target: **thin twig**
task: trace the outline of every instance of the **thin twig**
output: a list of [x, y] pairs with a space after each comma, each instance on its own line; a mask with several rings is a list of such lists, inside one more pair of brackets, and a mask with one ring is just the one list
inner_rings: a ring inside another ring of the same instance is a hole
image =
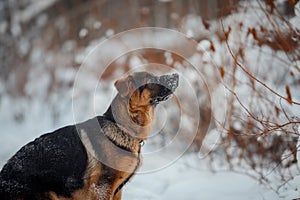
[[[281, 95], [274, 90], [266, 84], [257, 78], [247, 70], [239, 63], [237, 58], [234, 55], [230, 47], [228, 42], [228, 38], [226, 38], [225, 41], [227, 47], [231, 56], [234, 60], [234, 61], [241, 70], [248, 76], [252, 79], [259, 83], [260, 84], [274, 94], [279, 97], [287, 101], [288, 103], [293, 104], [300, 105], [300, 102], [292, 101], [294, 100], [288, 99], [288, 98]], [[224, 26], [223, 21], [221, 18], [221, 23], [223, 32], [225, 33], [225, 29]]]

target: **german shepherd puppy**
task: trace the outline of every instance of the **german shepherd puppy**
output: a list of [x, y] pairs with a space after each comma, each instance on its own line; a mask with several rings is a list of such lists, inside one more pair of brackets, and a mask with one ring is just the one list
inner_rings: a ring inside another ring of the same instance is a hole
[[45, 134], [24, 146], [5, 164], [0, 174], [0, 200], [39, 200], [43, 199], [56, 200], [121, 200], [122, 188], [135, 173], [141, 164], [141, 142], [146, 139], [155, 118], [155, 108], [157, 104], [168, 99], [178, 86], [178, 74], [158, 76], [145, 72], [137, 72], [114, 82], [118, 93], [103, 116], [99, 116], [79, 124], [64, 127], [50, 133]]

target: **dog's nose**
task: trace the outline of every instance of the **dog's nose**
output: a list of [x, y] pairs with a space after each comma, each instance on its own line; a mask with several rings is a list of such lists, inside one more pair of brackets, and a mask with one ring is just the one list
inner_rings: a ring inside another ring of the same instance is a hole
[[178, 86], [179, 82], [179, 75], [176, 73], [175, 73], [171, 75], [171, 80], [170, 80], [172, 83], [171, 89], [173, 93]]
[[179, 77], [180, 76], [176, 73], [175, 73], [171, 75], [174, 80], [178, 83]]
[[179, 75], [176, 73], [175, 73], [171, 75], [164, 75], [159, 78], [159, 83], [161, 84], [173, 92], [174, 92], [177, 87], [178, 87], [179, 79]]

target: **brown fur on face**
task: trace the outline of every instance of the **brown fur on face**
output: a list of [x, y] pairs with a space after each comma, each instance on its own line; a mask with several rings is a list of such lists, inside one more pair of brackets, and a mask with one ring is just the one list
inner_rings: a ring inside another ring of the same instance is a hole
[[137, 72], [130, 75], [121, 78], [115, 82], [115, 86], [119, 93], [114, 100], [115, 101], [111, 104], [118, 107], [114, 110], [123, 111], [118, 113], [114, 112], [114, 119], [116, 119], [117, 123], [134, 133], [134, 136], [142, 139], [146, 139], [152, 125], [154, 123], [155, 113], [154, 111], [157, 104], [162, 101], [166, 100], [174, 91], [178, 85], [178, 74], [169, 75], [157, 76], [147, 72]]
[[140, 90], [139, 88], [147, 83], [147, 77], [150, 73], [143, 72], [139, 72], [120, 79], [115, 82], [115, 86], [119, 93], [114, 100], [113, 105], [117, 105], [118, 109], [125, 111], [120, 114], [115, 114], [114, 116], [118, 123], [125, 127], [126, 129], [131, 130], [135, 133], [135, 136], [142, 139], [146, 139], [152, 125], [154, 121], [155, 115], [154, 108], [155, 110], [155, 105], [151, 105], [150, 102], [153, 91], [151, 91], [147, 88]]
[[132, 120], [138, 125], [144, 127], [151, 126], [153, 122], [154, 116], [154, 106], [150, 104], [151, 96], [151, 92], [150, 90], [146, 88], [142, 90], [139, 90], [139, 86], [140, 87], [146, 84], [147, 84], [147, 77], [148, 73], [136, 73], [120, 79], [115, 82], [115, 86], [118, 90], [120, 94], [121, 98], [128, 99], [129, 97], [128, 108], [128, 112]]
[[144, 127], [146, 126], [150, 126], [153, 124], [154, 120], [154, 106], [150, 104], [151, 94], [149, 90], [145, 89], [140, 93], [138, 89], [134, 92], [130, 98], [129, 103], [128, 109], [132, 120], [137, 124]]

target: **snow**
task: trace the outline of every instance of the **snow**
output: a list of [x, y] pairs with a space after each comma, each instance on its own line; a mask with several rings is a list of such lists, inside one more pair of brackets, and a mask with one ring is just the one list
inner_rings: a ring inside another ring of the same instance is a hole
[[78, 35], [79, 35], [80, 38], [85, 38], [88, 34], [88, 30], [85, 28], [84, 28], [80, 30]]
[[96, 21], [96, 23], [95, 21], [93, 25], [94, 29], [100, 29], [102, 25], [103, 24], [99, 21]]
[[194, 14], [188, 14], [183, 20], [184, 22], [182, 26], [180, 31], [186, 34], [187, 36], [187, 37], [196, 39], [204, 37], [211, 35], [212, 32], [216, 31], [217, 27], [217, 23], [214, 21], [210, 21], [210, 28], [208, 29], [204, 26], [203, 21], [201, 17]]
[[300, 176], [295, 176], [292, 180], [285, 184], [285, 187], [282, 188], [281, 194], [280, 196], [284, 197], [283, 199], [287, 200], [294, 199], [298, 199], [300, 195]]
[[114, 35], [114, 30], [112, 29], [108, 29], [106, 32], [106, 36], [109, 37], [113, 35]]
[[9, 24], [5, 21], [1, 22], [0, 23], [0, 33], [2, 33], [2, 34], [6, 32], [8, 25]]
[[222, 199], [235, 200], [245, 199], [258, 200], [266, 199], [275, 200], [279, 199], [279, 196], [273, 191], [264, 186], [257, 183], [257, 181], [245, 175], [232, 172], [227, 172], [213, 173], [205, 168], [206, 161], [198, 159], [196, 168], [187, 165], [188, 161], [197, 159], [192, 155], [187, 155], [170, 166], [155, 172], [144, 174], [137, 174], [129, 184], [124, 187], [123, 196], [125, 200], [129, 199], [134, 200], [143, 199], [156, 200], [160, 199], [189, 200], [197, 200], [201, 199], [210, 200], [214, 200], [222, 197]]
[[295, 15], [297, 15], [293, 17], [290, 21], [294, 28], [299, 30], [300, 24], [300, 2], [297, 2], [296, 6], [295, 4]]
[[295, 5], [294, 10], [296, 16], [299, 17], [300, 17], [300, 4], [298, 1]]
[[166, 60], [166, 64], [170, 66], [174, 61], [172, 57], [172, 54], [169, 52], [165, 52], [164, 57], [165, 55]]
[[201, 40], [197, 46], [197, 50], [200, 51], [204, 51], [205, 53], [205, 51], [209, 50], [211, 44], [210, 41], [206, 40]]
[[188, 29], [186, 33], [186, 36], [189, 38], [193, 38], [194, 36], [194, 34], [192, 30], [190, 29]]
[[56, 0], [41, 0], [30, 4], [30, 5], [20, 12], [18, 13], [16, 13], [16, 18], [23, 22], [27, 22], [29, 21], [38, 14], [50, 6], [54, 4]]

